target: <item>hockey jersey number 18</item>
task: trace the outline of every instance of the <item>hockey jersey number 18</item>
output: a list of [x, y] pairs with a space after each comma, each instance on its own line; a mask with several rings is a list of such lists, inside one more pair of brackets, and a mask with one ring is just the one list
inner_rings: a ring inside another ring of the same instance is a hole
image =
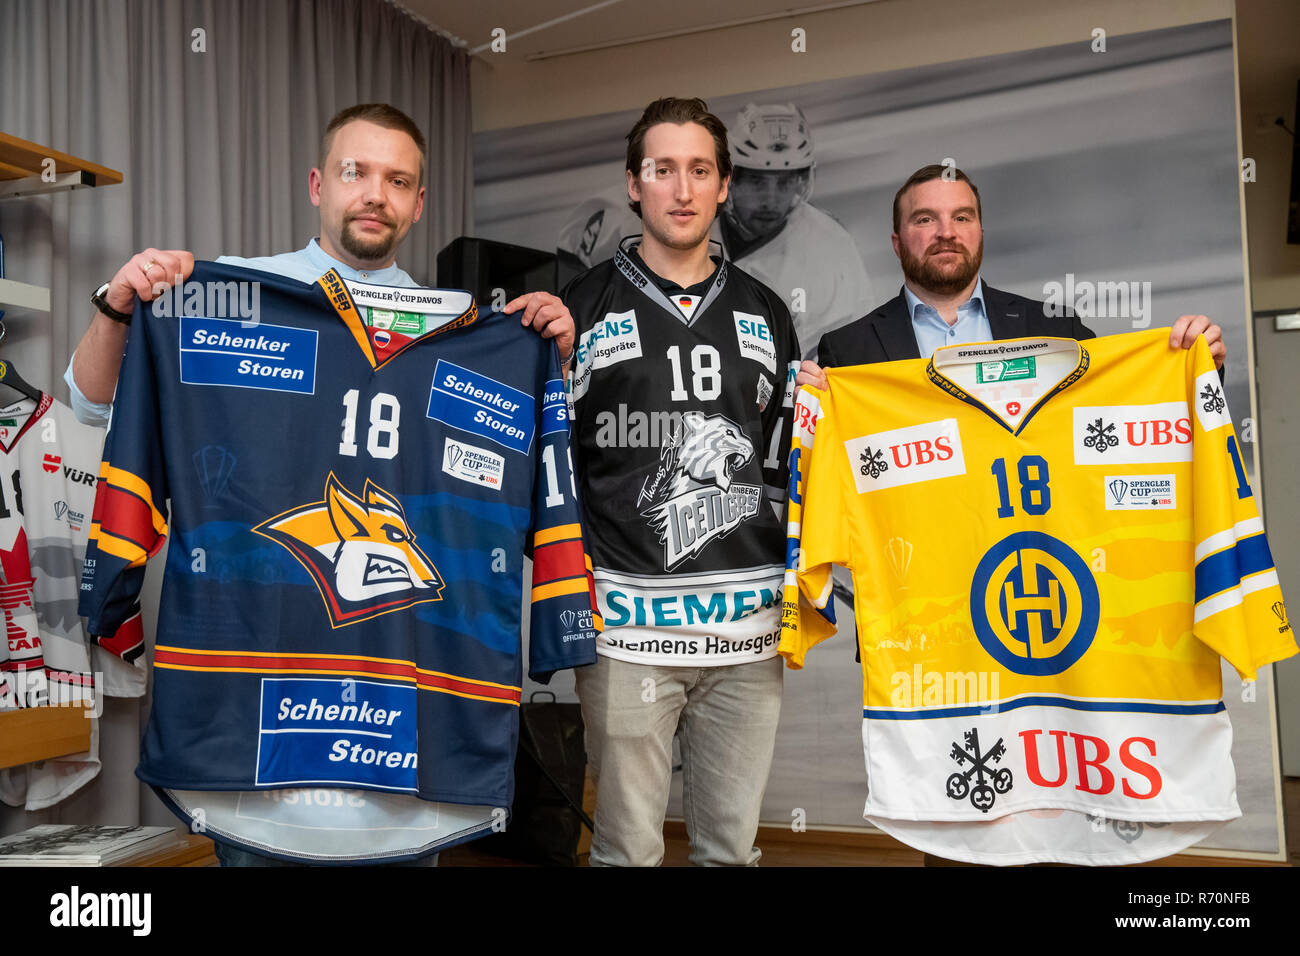
[[[153, 708], [137, 774], [173, 795], [173, 807], [185, 816], [183, 793], [325, 786], [378, 791], [455, 804], [509, 807], [521, 688], [521, 575], [526, 552], [534, 558], [528, 671], [535, 678], [594, 661], [597, 627], [570, 460], [567, 404], [556, 347], [498, 313], [480, 315], [467, 292], [347, 283], [332, 271], [310, 286], [263, 272], [201, 263], [185, 287], [155, 307], [140, 306], [130, 333], [107, 440], [84, 577], [82, 607], [95, 634], [111, 631], [133, 606], [148, 560], [171, 535], [154, 658]], [[233, 815], [244, 822], [266, 812], [251, 803]]]
[[709, 281], [688, 289], [665, 290], [638, 256], [632, 236], [614, 258], [577, 277], [561, 294], [574, 316], [578, 338], [572, 388], [579, 473], [600, 609], [606, 626], [598, 651], [617, 660], [673, 666], [727, 666], [775, 657], [779, 635], [785, 469], [798, 347], [789, 312], [777, 294], [720, 258]]
[[1169, 349], [1166, 329], [1093, 340], [1027, 339], [938, 349], [932, 359], [829, 370], [829, 391], [805, 390], [797, 406], [782, 654], [797, 668], [810, 648], [834, 630], [826, 616], [833, 563], [852, 570], [864, 681], [863, 737], [869, 784], [866, 818], [900, 839], [928, 852], [979, 863], [1123, 863], [1155, 858], [1183, 849], [1239, 814], [1230, 752], [1231, 729], [1222, 699], [1221, 656], [1249, 681], [1260, 667], [1297, 651], [1219, 378], [1203, 340], [1187, 351]]

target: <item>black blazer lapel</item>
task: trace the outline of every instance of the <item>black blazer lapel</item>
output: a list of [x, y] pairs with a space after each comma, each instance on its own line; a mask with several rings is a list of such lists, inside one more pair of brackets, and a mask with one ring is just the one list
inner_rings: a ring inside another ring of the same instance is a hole
[[887, 361], [921, 358], [919, 349], [908, 311], [905, 297], [901, 293], [880, 308], [872, 317], [872, 326], [877, 336]]
[[1000, 340], [1027, 337], [1031, 334], [1025, 299], [992, 288], [985, 284], [983, 289], [985, 309], [993, 339]]

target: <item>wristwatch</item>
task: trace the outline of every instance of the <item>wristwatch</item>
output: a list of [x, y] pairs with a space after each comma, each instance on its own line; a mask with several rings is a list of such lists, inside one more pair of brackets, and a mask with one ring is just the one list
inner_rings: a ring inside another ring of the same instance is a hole
[[104, 282], [91, 297], [91, 303], [101, 314], [114, 321], [128, 326], [132, 320], [132, 313], [119, 311], [109, 305], [105, 297], [110, 285], [110, 282]]

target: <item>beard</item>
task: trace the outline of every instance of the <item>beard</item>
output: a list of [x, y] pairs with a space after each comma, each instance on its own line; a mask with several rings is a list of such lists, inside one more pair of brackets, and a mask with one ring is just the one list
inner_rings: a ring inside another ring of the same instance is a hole
[[[920, 257], [913, 256], [905, 246], [901, 247], [900, 263], [905, 277], [918, 287], [939, 295], [954, 295], [967, 287], [979, 272], [982, 262], [983, 236], [973, 255], [963, 246], [955, 241], [940, 243]], [[959, 262], [942, 265], [935, 262], [932, 257], [943, 251], [955, 251], [962, 257]]]
[[390, 230], [387, 234], [370, 238], [364, 238], [352, 229], [352, 223], [349, 218], [344, 223], [340, 238], [340, 242], [344, 250], [357, 259], [369, 261], [383, 261], [389, 259], [398, 241], [398, 231], [389, 223]]

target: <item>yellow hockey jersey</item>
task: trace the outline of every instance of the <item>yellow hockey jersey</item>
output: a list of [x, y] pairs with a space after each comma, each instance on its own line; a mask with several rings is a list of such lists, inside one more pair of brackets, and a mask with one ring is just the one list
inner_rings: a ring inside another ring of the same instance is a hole
[[863, 738], [869, 786], [865, 817], [899, 839], [926, 852], [978, 863], [1128, 863], [1176, 853], [1239, 814], [1230, 751], [1231, 729], [1222, 699], [1220, 656], [1250, 681], [1258, 669], [1297, 650], [1220, 381], [1203, 338], [1189, 351], [1170, 349], [1166, 329], [1087, 341], [1036, 338], [940, 348], [932, 358], [828, 370], [829, 390], [803, 389], [796, 406], [781, 654], [797, 669], [812, 646], [834, 633], [831, 565], [852, 571], [864, 684]]

